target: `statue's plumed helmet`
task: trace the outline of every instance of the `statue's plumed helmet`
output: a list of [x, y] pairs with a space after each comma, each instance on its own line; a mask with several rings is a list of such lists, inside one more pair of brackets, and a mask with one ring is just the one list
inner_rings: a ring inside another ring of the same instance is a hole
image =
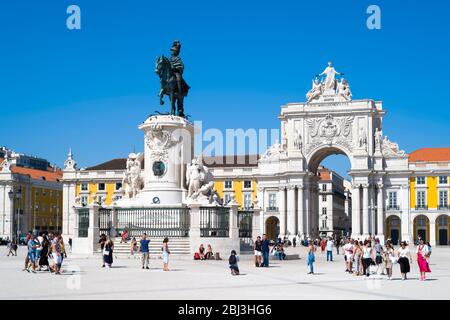
[[179, 40], [175, 40], [173, 43], [172, 48], [171, 46], [171, 51], [179, 51], [181, 48], [181, 44]]

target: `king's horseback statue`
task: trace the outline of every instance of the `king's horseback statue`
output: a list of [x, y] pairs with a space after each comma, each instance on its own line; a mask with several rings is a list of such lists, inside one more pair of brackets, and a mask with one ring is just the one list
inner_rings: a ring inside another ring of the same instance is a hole
[[172, 56], [168, 58], [163, 55], [157, 58], [155, 71], [160, 78], [160, 90], [159, 94], [160, 100], [160, 104], [164, 105], [164, 95], [168, 95], [171, 103], [171, 110], [170, 114], [185, 118], [184, 107], [184, 97], [187, 95], [190, 88], [183, 78], [184, 65], [180, 56], [181, 44], [177, 39], [173, 44], [170, 50]]

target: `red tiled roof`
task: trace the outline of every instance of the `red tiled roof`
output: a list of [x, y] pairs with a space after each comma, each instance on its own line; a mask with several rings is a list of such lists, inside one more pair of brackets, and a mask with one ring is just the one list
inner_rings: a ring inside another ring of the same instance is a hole
[[[94, 166], [86, 168], [85, 170], [125, 170], [126, 166], [127, 158], [116, 158]], [[142, 159], [141, 164], [141, 169], [144, 169], [144, 159]]]
[[450, 147], [446, 148], [425, 148], [419, 149], [410, 153], [409, 156], [409, 161], [412, 162], [431, 162], [446, 161], [450, 161]]
[[223, 155], [225, 156], [221, 156], [207, 157], [209, 156], [202, 157], [203, 163], [205, 165], [208, 167], [215, 168], [221, 167], [225, 168], [240, 167], [257, 167], [258, 163], [259, 155], [233, 155], [229, 156]]
[[331, 180], [331, 171], [329, 169], [325, 168], [322, 168], [318, 170], [318, 174], [320, 178], [320, 180]]
[[18, 174], [27, 175], [31, 177], [32, 179], [50, 181], [60, 181], [64, 173], [60, 170], [54, 171], [46, 171], [28, 168], [12, 165], [10, 170], [14, 173]]

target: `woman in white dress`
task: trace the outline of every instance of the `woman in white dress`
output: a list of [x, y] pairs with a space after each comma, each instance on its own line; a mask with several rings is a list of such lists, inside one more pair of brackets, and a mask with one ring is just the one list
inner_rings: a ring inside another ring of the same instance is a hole
[[162, 251], [163, 267], [163, 271], [169, 271], [168, 265], [169, 263], [169, 256], [170, 252], [168, 247], [168, 243], [169, 239], [166, 237], [163, 241], [163, 245], [161, 249]]

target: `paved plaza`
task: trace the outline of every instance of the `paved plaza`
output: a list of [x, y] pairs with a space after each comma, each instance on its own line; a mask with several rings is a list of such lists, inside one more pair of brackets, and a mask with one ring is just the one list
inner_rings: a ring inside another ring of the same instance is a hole
[[401, 281], [398, 264], [394, 269], [394, 278], [391, 282], [384, 276], [373, 276], [370, 280], [346, 274], [342, 255], [336, 256], [334, 262], [326, 262], [326, 255], [318, 252], [316, 256], [315, 275], [307, 275], [307, 269], [304, 248], [288, 248], [287, 253], [300, 253], [302, 259], [283, 261], [271, 260], [271, 268], [254, 268], [252, 256], [242, 254], [240, 265], [242, 275], [233, 277], [229, 272], [227, 260], [217, 261], [195, 261], [185, 258], [172, 258], [170, 265], [172, 272], [162, 272], [162, 261], [158, 259], [151, 259], [151, 270], [141, 270], [138, 259], [116, 258], [112, 269], [100, 268], [102, 258], [68, 257], [64, 262], [65, 273], [59, 276], [43, 273], [34, 274], [22, 271], [26, 247], [20, 247], [18, 257], [6, 257], [6, 247], [2, 246], [0, 250], [0, 299], [182, 299], [263, 299], [267, 300], [298, 299], [424, 299], [450, 299], [450, 247], [438, 247], [433, 249], [430, 266], [432, 270], [428, 280], [424, 282], [418, 281], [418, 269], [415, 260], [408, 281]]

